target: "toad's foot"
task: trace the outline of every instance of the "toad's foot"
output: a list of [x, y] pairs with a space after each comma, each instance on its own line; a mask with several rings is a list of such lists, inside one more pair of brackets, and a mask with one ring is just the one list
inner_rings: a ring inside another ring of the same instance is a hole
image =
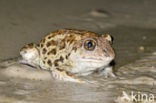
[[105, 67], [103, 71], [101, 71], [103, 72], [99, 74], [104, 75], [105, 78], [111, 77], [116, 78], [115, 74], [113, 72], [113, 67], [111, 66], [107, 66], [109, 67]]
[[86, 82], [82, 80], [77, 78], [72, 74], [68, 72], [58, 68], [54, 70], [51, 71], [53, 72], [51, 72], [53, 77], [58, 80], [62, 80], [67, 81], [80, 83], [84, 83]]

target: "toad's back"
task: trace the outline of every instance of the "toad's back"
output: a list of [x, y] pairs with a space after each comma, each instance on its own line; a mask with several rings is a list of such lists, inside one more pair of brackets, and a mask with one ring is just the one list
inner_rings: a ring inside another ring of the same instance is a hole
[[82, 45], [82, 41], [87, 38], [98, 37], [98, 35], [94, 33], [86, 31], [75, 30], [65, 29], [61, 29], [63, 30], [58, 30], [58, 31], [47, 34], [41, 41], [40, 44], [40, 61], [43, 66], [47, 69], [53, 69], [58, 67], [62, 65], [70, 65], [72, 68], [73, 64], [73, 60], [71, 60], [70, 56], [72, 53], [76, 53], [77, 49], [79, 49]]

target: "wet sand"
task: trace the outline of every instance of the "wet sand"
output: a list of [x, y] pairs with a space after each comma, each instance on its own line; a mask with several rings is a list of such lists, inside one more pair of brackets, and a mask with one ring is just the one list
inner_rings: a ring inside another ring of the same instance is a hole
[[[0, 52], [0, 61], [1, 59], [0, 68], [0, 103], [18, 103], [16, 102], [25, 103], [42, 103], [44, 102], [49, 103], [54, 102], [59, 103], [67, 103], [80, 102], [87, 103], [91, 102], [96, 103], [114, 103], [116, 99], [118, 103], [123, 91], [127, 91], [128, 94], [131, 91], [137, 91], [149, 93], [153, 93], [156, 97], [155, 79], [156, 69], [156, 59], [155, 55], [156, 47], [156, 11], [155, 0], [146, 1], [148, 0], [136, 1], [126, 0], [124, 1], [120, 0], [116, 1], [110, 0], [81, 0], [77, 1], [69, 0], [64, 1], [50, 0], [41, 1], [43, 0], [34, 1], [30, 0], [24, 1], [17, 0], [11, 1], [1, 0], [0, 3]], [[110, 33], [114, 38], [114, 42], [113, 46], [116, 52], [116, 56], [115, 65], [118, 76], [117, 79], [108, 78], [108, 79], [94, 75], [85, 78], [98, 81], [98, 83], [93, 85], [79, 84], [62, 82], [51, 80], [50, 72], [37, 70], [24, 65], [18, 64], [14, 58], [19, 56], [19, 51], [22, 46], [28, 43], [33, 42], [38, 43], [45, 34], [62, 28], [69, 28], [89, 30], [95, 32], [102, 34], [103, 33]]]

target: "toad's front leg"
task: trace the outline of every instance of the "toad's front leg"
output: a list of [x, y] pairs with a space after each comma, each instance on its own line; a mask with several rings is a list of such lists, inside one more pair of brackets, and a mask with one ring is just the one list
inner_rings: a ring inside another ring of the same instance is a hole
[[58, 80], [68, 81], [80, 83], [84, 83], [86, 82], [82, 80], [75, 77], [74, 74], [73, 74], [69, 72], [59, 68], [56, 68], [51, 71], [53, 77]]
[[100, 75], [104, 75], [105, 78], [111, 77], [116, 78], [116, 76], [113, 72], [113, 67], [112, 66], [108, 66], [106, 67], [105, 67], [101, 73], [100, 74]]

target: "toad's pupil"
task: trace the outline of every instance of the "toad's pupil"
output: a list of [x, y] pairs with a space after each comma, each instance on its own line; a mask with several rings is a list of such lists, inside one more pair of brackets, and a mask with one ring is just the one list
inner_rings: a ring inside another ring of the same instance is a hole
[[92, 47], [93, 46], [92, 42], [89, 42], [88, 44], [88, 48]]

